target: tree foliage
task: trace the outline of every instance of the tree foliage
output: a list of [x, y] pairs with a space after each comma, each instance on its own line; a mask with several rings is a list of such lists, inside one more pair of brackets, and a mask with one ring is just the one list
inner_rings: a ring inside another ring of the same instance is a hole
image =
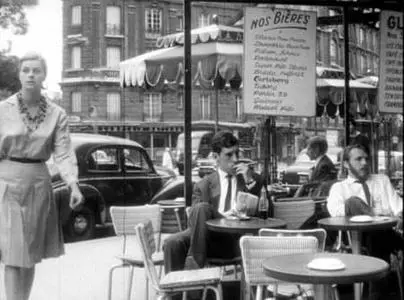
[[14, 1], [10, 2], [2, 0], [0, 0], [0, 28], [6, 29], [10, 30], [13, 34], [26, 34], [28, 27], [28, 22], [24, 11], [23, 6], [19, 1]]
[[5, 92], [14, 93], [18, 91], [21, 87], [18, 74], [18, 65], [19, 61], [17, 56], [8, 56], [0, 54], [0, 90], [3, 90]]

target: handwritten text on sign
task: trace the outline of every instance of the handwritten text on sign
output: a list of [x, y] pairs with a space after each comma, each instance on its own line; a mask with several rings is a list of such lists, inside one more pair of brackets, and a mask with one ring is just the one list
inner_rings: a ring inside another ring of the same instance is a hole
[[316, 13], [312, 12], [270, 8], [246, 8], [245, 12], [244, 39], [244, 74], [243, 79], [245, 113], [271, 115], [308, 116], [315, 116], [316, 58]]
[[400, 12], [386, 11], [382, 11], [380, 19], [380, 76], [378, 100], [380, 112], [393, 113], [402, 113], [403, 107], [403, 31], [404, 23], [403, 14]]

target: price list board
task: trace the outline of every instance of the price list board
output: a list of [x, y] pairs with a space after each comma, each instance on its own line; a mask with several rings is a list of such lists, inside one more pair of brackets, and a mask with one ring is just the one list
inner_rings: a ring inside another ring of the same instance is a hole
[[403, 113], [403, 29], [404, 23], [403, 14], [400, 12], [386, 11], [382, 11], [380, 19], [380, 78], [378, 94], [378, 104], [380, 112], [391, 113]]
[[244, 39], [243, 84], [245, 113], [279, 116], [315, 116], [316, 84], [316, 12], [271, 8], [245, 8]]

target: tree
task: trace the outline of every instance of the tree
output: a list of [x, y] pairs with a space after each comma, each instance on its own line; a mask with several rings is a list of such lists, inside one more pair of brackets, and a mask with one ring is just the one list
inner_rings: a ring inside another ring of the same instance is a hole
[[18, 74], [18, 57], [14, 56], [7, 56], [0, 53], [0, 99], [4, 98], [13, 93], [17, 92], [21, 87]]
[[0, 29], [6, 29], [10, 30], [14, 34], [26, 34], [28, 26], [28, 22], [23, 7], [22, 1], [15, 1], [9, 2], [11, 1], [0, 0]]

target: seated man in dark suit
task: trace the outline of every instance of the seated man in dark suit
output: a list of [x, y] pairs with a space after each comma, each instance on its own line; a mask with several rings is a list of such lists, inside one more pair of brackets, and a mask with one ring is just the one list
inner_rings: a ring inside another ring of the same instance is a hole
[[174, 270], [199, 268], [204, 267], [206, 261], [206, 257], [225, 258], [231, 258], [239, 255], [238, 238], [228, 234], [212, 232], [208, 231], [205, 222], [209, 219], [218, 218], [229, 215], [233, 212], [236, 204], [235, 202], [238, 191], [248, 192], [258, 196], [262, 186], [262, 181], [260, 176], [252, 171], [249, 166], [242, 164], [237, 164], [239, 156], [239, 143], [237, 138], [230, 132], [222, 131], [216, 134], [212, 140], [212, 151], [217, 163], [217, 170], [205, 177], [199, 182], [195, 184], [192, 199], [193, 202], [188, 223], [188, 227], [186, 230], [171, 236], [164, 242], [164, 256], [166, 273]]
[[309, 139], [308, 143], [308, 147], [307, 154], [311, 160], [315, 160], [315, 164], [310, 175], [309, 182], [326, 181], [331, 180], [335, 180], [337, 177], [337, 170], [330, 158], [326, 154], [328, 148], [328, 144], [325, 138], [320, 136], [316, 136]]

